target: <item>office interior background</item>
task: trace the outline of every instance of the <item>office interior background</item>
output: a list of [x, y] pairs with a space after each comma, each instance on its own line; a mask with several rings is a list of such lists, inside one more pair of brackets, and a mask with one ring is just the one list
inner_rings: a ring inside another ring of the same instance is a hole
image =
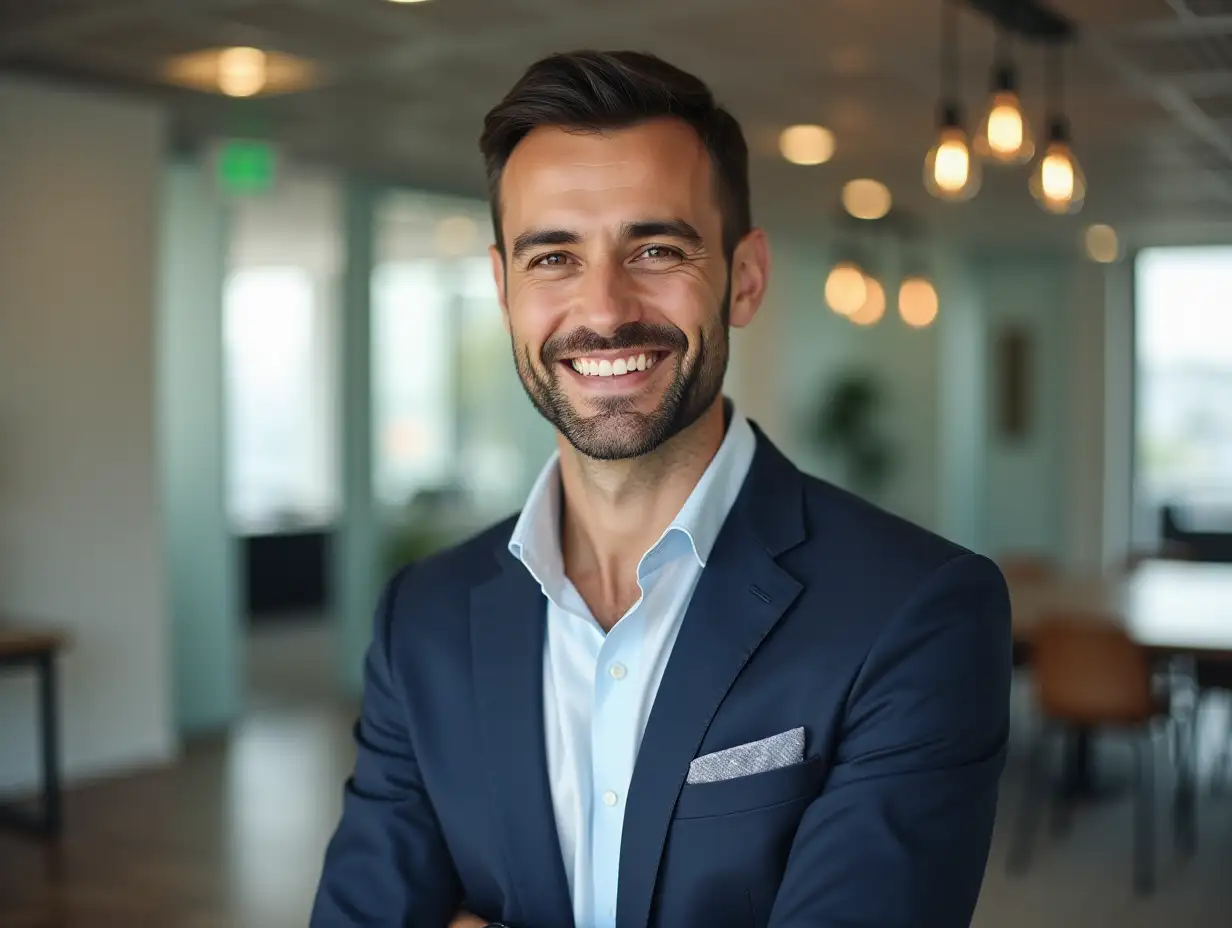
[[[1098, 612], [1149, 660], [1161, 710], [1137, 729], [1066, 724], [1046, 776], [1081, 763], [1084, 786], [1020, 856], [1030, 748], [1046, 715], [1029, 655], [1018, 672], [1013, 750], [977, 925], [1224, 925], [1232, 902], [1232, 712], [1232, 232], [1232, 8], [1219, 0], [694, 0], [606, 3], [547, 0], [46, 0], [0, 5], [0, 665], [0, 797], [37, 814], [50, 760], [60, 774], [52, 824], [0, 830], [0, 925], [290, 926], [304, 923], [352, 754], [349, 741], [376, 592], [395, 568], [516, 510], [555, 441], [519, 386], [489, 271], [491, 227], [477, 143], [483, 115], [538, 56], [583, 47], [648, 49], [700, 75], [742, 122], [750, 147], [755, 221], [769, 231], [775, 268], [767, 303], [751, 327], [735, 333], [726, 392], [802, 467], [1002, 562], [1011, 581], [1016, 636], [1029, 652], [1035, 611]], [[1154, 792], [1144, 803], [1131, 748], [1143, 730], [1156, 761]]]

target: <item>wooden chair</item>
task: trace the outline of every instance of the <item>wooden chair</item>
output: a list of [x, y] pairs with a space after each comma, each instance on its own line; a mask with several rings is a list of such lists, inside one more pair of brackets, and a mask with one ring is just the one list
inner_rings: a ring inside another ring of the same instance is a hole
[[[1029, 862], [1035, 828], [1046, 790], [1044, 765], [1052, 734], [1059, 729], [1092, 728], [1116, 728], [1132, 732], [1135, 755], [1134, 886], [1140, 893], [1150, 893], [1154, 880], [1154, 749], [1152, 721], [1167, 717], [1167, 702], [1156, 693], [1149, 658], [1112, 617], [1084, 613], [1054, 613], [1042, 618], [1032, 637], [1031, 655], [1036, 699], [1044, 722], [1032, 748], [1018, 824], [1009, 859], [1010, 872], [1024, 870]], [[1183, 825], [1178, 807], [1178, 829]]]

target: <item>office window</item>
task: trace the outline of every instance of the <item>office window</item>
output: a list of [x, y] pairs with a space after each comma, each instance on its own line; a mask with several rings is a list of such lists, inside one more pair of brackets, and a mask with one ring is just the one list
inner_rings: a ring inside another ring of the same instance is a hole
[[330, 519], [334, 502], [328, 464], [329, 438], [325, 433], [326, 419], [320, 414], [322, 329], [310, 274], [298, 267], [243, 268], [228, 275], [224, 300], [224, 334], [231, 518], [242, 534], [321, 523]]
[[452, 298], [448, 278], [437, 262], [422, 259], [381, 264], [374, 271], [372, 289], [373, 326], [374, 414], [376, 424], [375, 489], [378, 501], [393, 508], [408, 504], [419, 490], [443, 488], [453, 481], [456, 462], [453, 382], [456, 366], [451, 320]]
[[[533, 410], [518, 380], [500, 310], [487, 251], [491, 229], [486, 203], [409, 191], [388, 193], [377, 214], [377, 263], [372, 282], [373, 314], [374, 478], [377, 496], [391, 523], [447, 521], [459, 531], [481, 525], [518, 508], [551, 444], [551, 430]], [[416, 502], [428, 498], [434, 515], [425, 517]]]
[[1168, 505], [1194, 515], [1232, 509], [1232, 247], [1209, 248], [1156, 248], [1143, 251], [1136, 261], [1136, 507], [1139, 519], [1147, 522], [1136, 535], [1154, 533], [1162, 506]]

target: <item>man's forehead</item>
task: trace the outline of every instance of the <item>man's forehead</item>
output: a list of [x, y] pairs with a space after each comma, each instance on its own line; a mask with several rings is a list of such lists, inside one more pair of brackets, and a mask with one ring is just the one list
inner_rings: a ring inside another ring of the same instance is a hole
[[546, 212], [562, 211], [587, 213], [617, 210], [623, 205], [641, 213], [652, 203], [658, 212], [676, 214], [701, 208], [712, 201], [711, 159], [693, 129], [680, 120], [657, 120], [626, 128], [598, 131], [584, 131], [544, 126], [530, 132], [513, 151], [501, 178], [501, 201], [506, 218], [519, 223]]

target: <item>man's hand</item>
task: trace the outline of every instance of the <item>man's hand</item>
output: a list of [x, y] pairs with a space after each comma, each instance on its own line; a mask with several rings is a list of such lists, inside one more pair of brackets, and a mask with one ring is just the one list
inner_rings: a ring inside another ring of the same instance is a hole
[[489, 923], [488, 921], [462, 911], [449, 923], [449, 928], [485, 928]]

